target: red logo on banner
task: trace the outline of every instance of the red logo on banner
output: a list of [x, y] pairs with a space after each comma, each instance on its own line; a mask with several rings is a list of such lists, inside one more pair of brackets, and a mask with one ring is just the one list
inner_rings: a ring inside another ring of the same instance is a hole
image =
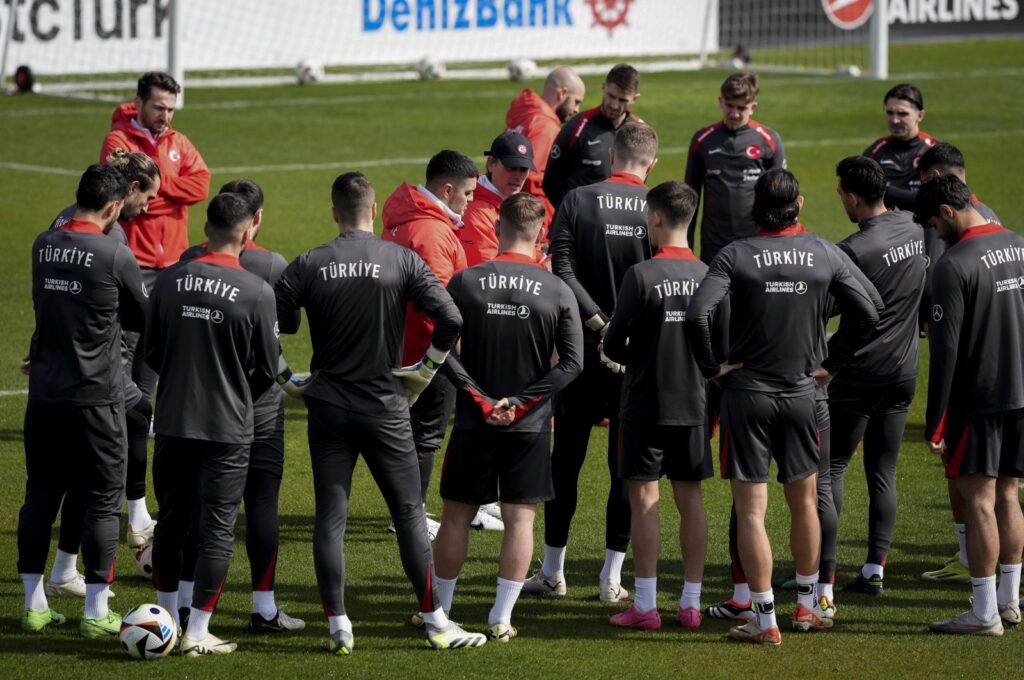
[[853, 30], [863, 25], [871, 15], [874, 8], [874, 0], [821, 0], [823, 8], [831, 23], [844, 30]]
[[762, 151], [760, 147], [755, 145], [752, 145], [747, 147], [745, 152], [748, 158], [753, 159], [757, 159], [761, 157]]
[[628, 25], [626, 20], [630, 5], [635, 0], [584, 0], [590, 6], [594, 17], [594, 26], [600, 26], [607, 28], [610, 38], [614, 29], [620, 26]]

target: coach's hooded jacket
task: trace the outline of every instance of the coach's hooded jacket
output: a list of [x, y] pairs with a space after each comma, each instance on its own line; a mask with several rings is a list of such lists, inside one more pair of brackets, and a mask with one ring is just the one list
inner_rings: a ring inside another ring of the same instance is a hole
[[512, 101], [506, 116], [506, 126], [508, 131], [513, 131], [525, 136], [530, 140], [533, 151], [533, 160], [537, 171], [530, 171], [522, 190], [542, 200], [546, 211], [541, 240], [546, 240], [548, 229], [556, 211], [542, 188], [544, 174], [551, 148], [561, 128], [561, 123], [556, 112], [542, 97], [527, 87]]
[[[382, 239], [409, 248], [418, 254], [437, 277], [443, 286], [447, 286], [453, 276], [467, 267], [466, 256], [457, 232], [462, 226], [461, 220], [456, 221], [436, 202], [409, 183], [402, 183], [385, 201], [382, 211], [383, 230]], [[411, 302], [407, 310], [402, 360], [403, 365], [410, 365], [420, 360], [429, 346], [433, 330], [433, 323], [428, 316], [415, 310]]]
[[129, 245], [141, 267], [162, 268], [175, 264], [188, 245], [187, 214], [188, 207], [208, 197], [211, 175], [204, 161], [192, 143], [182, 134], [170, 127], [154, 141], [151, 134], [132, 124], [137, 117], [137, 109], [133, 103], [125, 103], [118, 106], [112, 114], [111, 132], [105, 138], [100, 155], [101, 164], [115, 148], [143, 152], [155, 161], [161, 173], [161, 185], [158, 195], [149, 205], [148, 210], [130, 221], [121, 223], [126, 233]]

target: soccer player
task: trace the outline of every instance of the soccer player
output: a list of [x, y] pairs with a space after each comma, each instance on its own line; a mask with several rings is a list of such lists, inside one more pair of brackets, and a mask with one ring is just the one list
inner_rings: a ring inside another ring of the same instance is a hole
[[[923, 94], [915, 85], [903, 83], [888, 89], [883, 99], [885, 113], [890, 135], [876, 140], [862, 154], [876, 161], [882, 166], [886, 176], [885, 205], [890, 208], [898, 208], [908, 212], [913, 210], [915, 196], [921, 184], [921, 178], [917, 168], [920, 158], [927, 150], [935, 145], [937, 140], [931, 135], [921, 130], [920, 125], [925, 116]], [[925, 253], [928, 258], [928, 273], [919, 314], [919, 327], [922, 337], [927, 333], [931, 279], [931, 265], [942, 255], [942, 247], [931, 230], [924, 229]]]
[[[456, 151], [442, 150], [431, 158], [427, 165], [425, 184], [414, 186], [403, 182], [385, 201], [382, 211], [383, 228], [381, 238], [412, 250], [422, 258], [444, 287], [455, 274], [466, 268], [466, 255], [458, 236], [467, 207], [472, 200], [477, 184], [478, 170], [471, 159]], [[414, 441], [419, 459], [422, 501], [426, 503], [435, 454], [442, 444], [449, 419], [454, 408], [455, 388], [445, 376], [438, 376], [417, 399], [410, 412]], [[402, 358], [402, 366], [416, 364], [429, 346], [433, 324], [431, 317], [410, 305], [405, 317], [404, 344]], [[427, 526], [432, 540], [440, 524], [427, 517]]]
[[[496, 228], [500, 206], [504, 199], [523, 190], [529, 172], [534, 168], [532, 144], [529, 139], [518, 133], [506, 132], [494, 139], [489, 150], [484, 153], [487, 157], [487, 173], [478, 178], [476, 189], [463, 217], [463, 226], [457, 234], [464, 249], [468, 267], [493, 260], [500, 250]], [[540, 255], [538, 243], [535, 247], [535, 257]]]
[[[100, 163], [104, 162], [115, 148], [141, 152], [150, 157], [160, 169], [161, 182], [157, 196], [150, 204], [146, 212], [123, 224], [128, 243], [138, 262], [147, 288], [152, 289], [159, 271], [177, 262], [181, 254], [188, 246], [187, 222], [188, 207], [206, 199], [209, 193], [210, 173], [202, 157], [187, 137], [171, 127], [180, 86], [169, 74], [158, 72], [146, 72], [138, 80], [134, 101], [121, 104], [113, 111], [110, 131], [104, 140], [100, 154]], [[141, 358], [143, 340], [133, 335], [128, 337], [129, 348], [134, 352], [133, 378], [146, 399], [150, 402], [157, 378]], [[142, 527], [132, 527], [141, 532]]]
[[[796, 565], [797, 605], [791, 621], [795, 630], [826, 630], [833, 625], [815, 600], [821, 538], [817, 507], [818, 458], [814, 387], [847, 362], [878, 319], [873, 301], [851, 274], [835, 246], [806, 231], [797, 221], [803, 201], [796, 178], [786, 170], [772, 169], [763, 174], [755, 185], [753, 216], [760, 229], [758, 236], [733, 242], [720, 251], [687, 309], [686, 327], [704, 376], [722, 382], [722, 476], [730, 479], [737, 516], [740, 558], [749, 583], [755, 611], [754, 619], [729, 631], [734, 639], [769, 645], [781, 644], [770, 580], [772, 554], [763, 522], [767, 508], [767, 484], [771, 459], [775, 458], [792, 517], [791, 548]], [[731, 295], [730, 345], [726, 363], [717, 363], [712, 346], [711, 315], [727, 295]], [[830, 293], [844, 310], [843, 323], [831, 346], [829, 358], [817, 365], [825, 328], [823, 320]]]
[[52, 525], [62, 502], [74, 489], [83, 504], [82, 545], [85, 570], [85, 611], [78, 630], [87, 638], [117, 637], [122, 617], [108, 609], [109, 587], [113, 575], [126, 462], [124, 384], [120, 352], [122, 327], [138, 331], [144, 323], [146, 296], [138, 266], [128, 249], [105, 235], [118, 217], [129, 188], [124, 176], [115, 169], [93, 164], [82, 176], [78, 185], [75, 216], [57, 230], [48, 229], [36, 238], [32, 252], [33, 303], [36, 323], [30, 346], [29, 398], [25, 416], [26, 492], [18, 523], [18, 568], [25, 589], [25, 608], [21, 628], [31, 632], [66, 622], [66, 617], [50, 609], [42, 582]]
[[576, 510], [578, 478], [586, 456], [592, 427], [603, 418], [609, 418], [607, 462], [610, 480], [606, 512], [606, 555], [599, 579], [601, 601], [622, 601], [629, 596], [621, 586], [621, 568], [629, 542], [630, 516], [628, 492], [624, 481], [618, 475], [619, 404], [622, 385], [622, 366], [601, 355], [598, 346], [607, 329], [625, 273], [632, 266], [651, 257], [647, 228], [645, 179], [657, 162], [658, 137], [653, 129], [639, 122], [618, 128], [610, 155], [612, 174], [609, 180], [572, 189], [565, 197], [552, 224], [553, 272], [567, 283], [577, 299], [584, 325], [584, 368], [581, 376], [562, 392], [556, 405], [552, 468], [555, 498], [545, 503], [545, 546], [542, 567], [523, 586], [526, 593], [548, 596], [565, 596], [564, 564], [570, 526]]
[[[544, 205], [530, 194], [517, 193], [502, 201], [499, 220], [500, 252], [492, 261], [466, 270], [453, 278], [448, 288], [463, 317], [460, 363], [473, 382], [458, 391], [455, 427], [445, 456], [440, 488], [444, 502], [441, 524], [434, 550], [437, 567], [436, 592], [444, 611], [450, 610], [456, 582], [467, 555], [469, 527], [480, 505], [500, 500], [505, 533], [500, 552], [495, 604], [488, 615], [487, 637], [506, 642], [518, 633], [511, 623], [512, 610], [521, 591], [533, 551], [533, 531], [536, 503], [552, 499], [550, 449], [551, 397], [577, 377], [582, 369], [582, 330], [576, 300], [565, 282], [536, 264], [534, 246], [543, 223]], [[559, 360], [552, 367], [551, 358], [555, 349]]]
[[1022, 550], [1024, 546], [1024, 521], [1018, 496], [1020, 479], [1024, 474], [1024, 355], [1020, 350], [1024, 315], [1024, 238], [988, 220], [974, 208], [971, 189], [953, 174], [926, 181], [916, 197], [915, 213], [917, 221], [934, 229], [950, 248], [935, 266], [930, 338], [931, 356], [925, 438], [931, 451], [942, 456], [946, 474], [963, 497], [973, 601], [971, 609], [947, 621], [933, 622], [930, 627], [935, 632], [999, 636], [1005, 627], [1020, 624], [1019, 604]]
[[602, 101], [599, 106], [577, 114], [564, 125], [552, 144], [545, 169], [542, 188], [550, 203], [557, 209], [568, 192], [574, 188], [604, 181], [614, 172], [608, 155], [614, 141], [616, 130], [628, 121], [640, 121], [630, 110], [639, 97], [640, 75], [632, 65], [618, 64], [609, 71], [602, 86]]
[[923, 290], [926, 266], [922, 231], [910, 212], [897, 209], [890, 211], [884, 206], [885, 174], [879, 163], [862, 156], [845, 157], [837, 166], [838, 196], [851, 222], [858, 224], [858, 231], [837, 244], [880, 292], [884, 307], [871, 339], [857, 350], [850, 362], [829, 384], [829, 408], [831, 424], [831, 492], [838, 513], [842, 511], [845, 469], [863, 439], [863, 461], [869, 496], [867, 557], [858, 575], [845, 589], [871, 595], [881, 595], [887, 554], [891, 545], [897, 512], [896, 467], [911, 402], [914, 396], [918, 364], [918, 339], [916, 316]]
[[[966, 545], [966, 526], [964, 522], [964, 500], [952, 480], [947, 480], [949, 500], [958, 539], [958, 552], [938, 569], [924, 572], [921, 578], [928, 580], [968, 583], [970, 576], [968, 565], [968, 553]], [[935, 177], [951, 174], [966, 183], [966, 161], [958, 148], [948, 143], [938, 142], [922, 155], [918, 163], [918, 171], [923, 183]], [[1001, 225], [999, 218], [991, 208], [972, 195], [973, 207], [988, 221]], [[936, 251], [945, 253], [946, 243], [940, 239], [935, 239]]]
[[[282, 331], [293, 334], [298, 328], [297, 309], [305, 307], [314, 354], [311, 364], [314, 375], [305, 392], [316, 507], [313, 540], [314, 563], [322, 606], [329, 620], [331, 653], [349, 655], [353, 648], [352, 624], [346, 612], [344, 597], [345, 573], [343, 544], [353, 472], [358, 455], [362, 455], [388, 506], [395, 525], [402, 564], [416, 594], [428, 642], [434, 649], [476, 647], [486, 643], [485, 635], [468, 633], [449, 620], [437, 601], [421, 492], [419, 467], [408, 406], [418, 400], [455, 343], [462, 321], [459, 311], [427, 265], [413, 251], [376, 238], [373, 233], [376, 205], [373, 187], [362, 173], [339, 175], [332, 187], [333, 216], [339, 228], [339, 237], [294, 259], [275, 288]], [[433, 321], [425, 356], [410, 369], [397, 369], [401, 356], [405, 309], [412, 303]]]
[[540, 95], [526, 87], [511, 103], [506, 115], [506, 131], [521, 134], [530, 140], [534, 153], [533, 161], [536, 167], [527, 177], [523, 190], [541, 200], [545, 207], [545, 219], [538, 242], [545, 242], [550, 223], [554, 215], [554, 209], [543, 190], [543, 179], [551, 148], [563, 124], [578, 113], [586, 91], [584, 82], [572, 68], [561, 66], [552, 70], [547, 77]]
[[[246, 523], [246, 550], [249, 561], [252, 587], [252, 611], [248, 624], [249, 633], [263, 633], [300, 630], [305, 627], [305, 621], [288, 615], [276, 603], [274, 589], [279, 541], [278, 506], [284, 463], [284, 403], [282, 386], [275, 384], [254, 401], [254, 440], [249, 452], [249, 465], [243, 495]], [[219, 193], [233, 193], [247, 201], [252, 223], [249, 240], [239, 258], [240, 266], [274, 286], [288, 264], [280, 254], [258, 246], [255, 242], [263, 224], [264, 208], [264, 193], [257, 183], [247, 179], [236, 179], [222, 186]], [[196, 536], [190, 533], [190, 546], [186, 551], [182, 579], [179, 583], [179, 618], [187, 617], [192, 600], [195, 545]], [[200, 257], [208, 252], [208, 242], [190, 248], [183, 253], [181, 260], [186, 261]], [[293, 386], [279, 375], [278, 381]]]
[[[751, 118], [758, 106], [759, 80], [757, 74], [741, 72], [730, 75], [721, 85], [718, 101], [722, 114], [721, 121], [697, 131], [692, 137], [683, 180], [703, 196], [704, 205], [700, 221], [700, 259], [709, 264], [721, 248], [735, 240], [752, 236], [758, 231], [751, 214], [754, 183], [763, 172], [772, 168], [787, 168], [783, 143], [777, 132]], [[690, 244], [694, 244], [697, 219], [696, 213], [692, 218], [687, 237]]]
[[[132, 356], [122, 334], [122, 359], [126, 373], [125, 396], [128, 451], [126, 485], [128, 516], [128, 541], [130, 548], [143, 548], [151, 539], [155, 525], [146, 506], [146, 484], [147, 438], [151, 414], [151, 406], [131, 379]], [[86, 591], [84, 577], [77, 569], [77, 554], [81, 545], [82, 529], [81, 497], [72, 489], [61, 507], [61, 519], [57, 551], [45, 589], [47, 597], [66, 596], [84, 597]], [[160, 184], [160, 174], [157, 165], [142, 152], [126, 152], [122, 149], [114, 149], [105, 164], [119, 171], [128, 183], [128, 189], [118, 219], [129, 221], [145, 211], [157, 194]], [[78, 207], [76, 202], [60, 212], [49, 228], [58, 229], [73, 220]], [[127, 241], [123, 229], [117, 221], [107, 231], [107, 236], [125, 245]]]
[[[249, 239], [254, 217], [248, 200], [232, 192], [216, 195], [207, 208], [207, 253], [162, 271], [151, 294], [151, 309], [145, 332], [145, 360], [160, 377], [153, 425], [156, 433], [153, 474], [160, 515], [153, 542], [153, 580], [159, 603], [178, 621], [178, 595], [184, 539], [190, 530], [197, 531], [198, 545], [192, 603], [180, 651], [187, 657], [231, 653], [237, 646], [209, 633], [209, 622], [223, 588], [232, 552], [234, 526], [245, 487], [254, 430], [253, 402], [272, 386], [277, 375], [279, 349], [273, 290], [263, 279], [244, 270], [238, 260]], [[198, 512], [197, 525], [192, 522], [193, 512]]]
[[707, 415], [706, 384], [689, 347], [683, 325], [689, 302], [708, 268], [696, 258], [686, 241], [687, 228], [699, 200], [694, 190], [682, 182], [670, 181], [652, 188], [647, 195], [647, 221], [652, 247], [659, 249], [654, 257], [627, 270], [602, 347], [607, 357], [626, 366], [620, 426], [619, 476], [627, 481], [632, 518], [632, 533], [636, 588], [632, 606], [610, 617], [615, 625], [645, 629], [659, 629], [662, 621], [656, 605], [658, 559], [660, 544], [658, 479], [665, 474], [670, 480], [680, 518], [679, 540], [684, 562], [684, 584], [675, 618], [684, 628], [695, 629], [701, 625], [700, 593], [707, 546], [707, 528], [700, 483], [713, 475], [710, 442], [704, 427]]

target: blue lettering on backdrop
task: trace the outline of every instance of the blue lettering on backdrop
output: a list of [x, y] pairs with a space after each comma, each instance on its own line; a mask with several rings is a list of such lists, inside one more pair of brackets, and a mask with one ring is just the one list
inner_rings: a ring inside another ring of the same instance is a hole
[[571, 0], [362, 0], [362, 31], [375, 32], [388, 28], [401, 32], [412, 30], [417, 32], [457, 30], [488, 29], [500, 26], [506, 28], [521, 28], [573, 26], [574, 22], [570, 6]]

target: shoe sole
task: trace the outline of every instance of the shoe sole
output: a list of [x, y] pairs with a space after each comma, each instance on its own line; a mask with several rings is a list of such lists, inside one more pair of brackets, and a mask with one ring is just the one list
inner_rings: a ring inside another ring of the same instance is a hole
[[728, 638], [733, 641], [775, 647], [779, 646], [783, 643], [780, 638], [766, 638], [758, 639], [754, 637], [733, 635], [731, 631], [729, 632]]
[[110, 631], [94, 627], [87, 628], [80, 628], [79, 631], [82, 637], [89, 639], [108, 639], [118, 637], [120, 629], [120, 626], [118, 630]]
[[922, 580], [937, 582], [964, 583], [969, 583], [970, 579], [969, 575], [959, 574], [939, 575], [935, 575], [935, 572], [926, 572], [921, 575]]
[[999, 628], [973, 629], [952, 629], [930, 626], [930, 630], [935, 633], [954, 635], [967, 635], [980, 636], [999, 637], [1003, 635], [1003, 629]]
[[566, 592], [560, 592], [553, 590], [544, 591], [536, 590], [538, 591], [528, 590], [524, 588], [522, 592], [527, 595], [543, 598], [562, 598], [566, 597]]

